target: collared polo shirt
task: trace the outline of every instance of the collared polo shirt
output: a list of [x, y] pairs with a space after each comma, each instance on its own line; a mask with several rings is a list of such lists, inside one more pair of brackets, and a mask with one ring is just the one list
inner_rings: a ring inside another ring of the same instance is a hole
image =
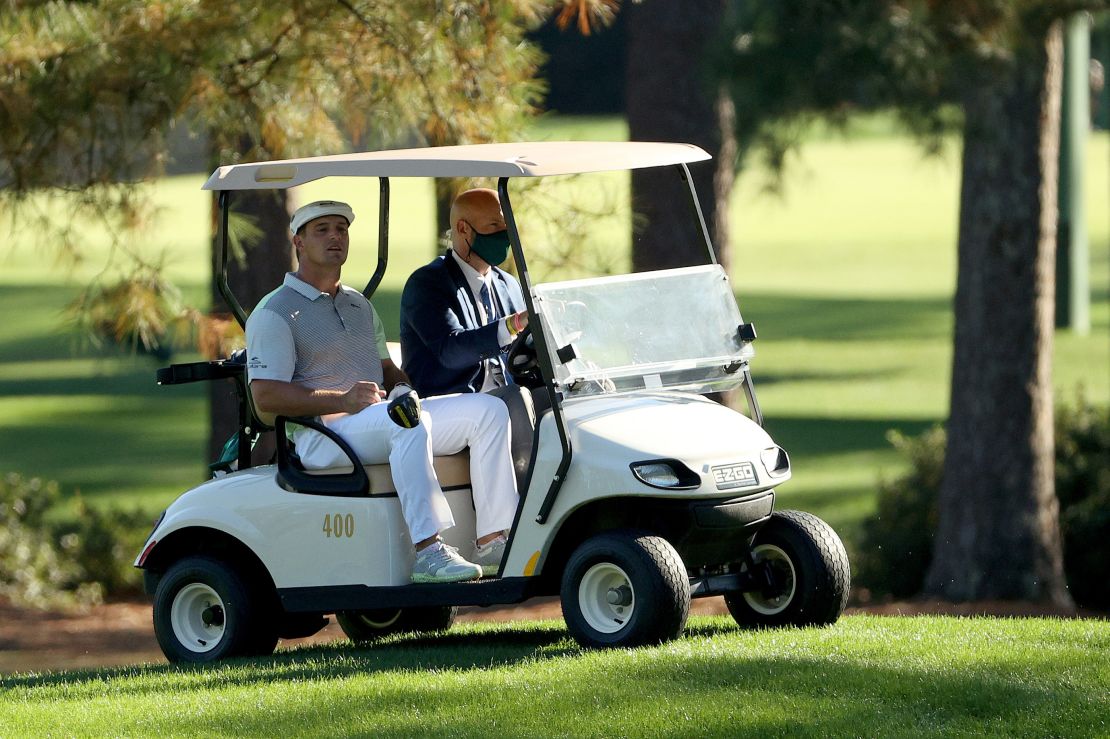
[[359, 381], [383, 383], [382, 357], [388, 357], [384, 327], [372, 306], [359, 291], [342, 285], [335, 297], [312, 286], [288, 272], [281, 286], [262, 299], [251, 314], [246, 325], [248, 378], [252, 381], [258, 379], [294, 382], [311, 389], [347, 390]]

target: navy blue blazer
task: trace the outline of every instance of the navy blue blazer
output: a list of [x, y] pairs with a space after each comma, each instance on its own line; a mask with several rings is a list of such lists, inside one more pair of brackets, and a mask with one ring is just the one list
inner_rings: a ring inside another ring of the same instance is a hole
[[[477, 304], [461, 268], [447, 253], [415, 271], [406, 282], [401, 300], [400, 335], [402, 367], [421, 396], [480, 391], [485, 378], [483, 360], [497, 356], [500, 350], [497, 338], [498, 322], [480, 326]], [[526, 307], [520, 285], [513, 276], [496, 267], [492, 267], [495, 306], [502, 317], [522, 310]]]

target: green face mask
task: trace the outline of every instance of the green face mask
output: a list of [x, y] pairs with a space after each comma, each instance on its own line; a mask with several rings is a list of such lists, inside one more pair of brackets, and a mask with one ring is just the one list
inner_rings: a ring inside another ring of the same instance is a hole
[[474, 231], [474, 238], [469, 248], [490, 265], [499, 265], [507, 259], [510, 247], [509, 237], [507, 229], [486, 234], [481, 233], [467, 222]]

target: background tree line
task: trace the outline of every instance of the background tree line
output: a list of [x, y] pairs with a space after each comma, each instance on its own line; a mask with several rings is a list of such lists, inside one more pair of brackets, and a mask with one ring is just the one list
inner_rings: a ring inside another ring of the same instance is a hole
[[[722, 264], [730, 262], [727, 202], [736, 170], [757, 155], [781, 170], [805, 125], [818, 118], [842, 123], [854, 111], [892, 110], [928, 149], [953, 130], [963, 141], [952, 388], [935, 553], [925, 589], [951, 599], [1004, 598], [1067, 602], [1051, 470], [1053, 449], [1051, 364], [1062, 19], [1078, 12], [1106, 10], [1108, 0], [847, 0], [836, 4], [811, 0], [695, 0], [691, 2], [590, 0], [383, 3], [370, 0], [322, 0], [269, 4], [118, 0], [45, 3], [8, 0], [0, 24], [0, 207], [19, 208], [40, 187], [62, 187], [79, 194], [78, 209], [97, 214], [121, 232], [143, 225], [145, 207], [133, 185], [164, 167], [166, 125], [187, 115], [205, 127], [212, 164], [401, 145], [438, 145], [510, 138], [539, 102], [538, 55], [524, 34], [553, 12], [563, 26], [588, 31], [622, 16], [627, 37], [626, 113], [632, 139], [689, 141], [715, 154], [712, 164], [693, 172]], [[129, 271], [120, 283], [92, 286], [80, 306], [83, 315], [113, 317], [101, 330], [150, 343], [180, 311], [151, 254], [122, 248]], [[253, 246], [241, 254], [231, 280], [250, 307], [290, 265], [284, 195], [236, 199], [236, 211], [254, 216], [258, 231], [238, 228]], [[656, 173], [633, 176], [634, 268], [652, 269], [697, 261]], [[74, 255], [80, 245], [64, 224], [46, 223], [43, 230]], [[228, 434], [218, 419], [227, 397], [213, 396], [213, 448]], [[450, 183], [442, 184], [439, 199], [448, 202]], [[216, 332], [220, 322], [196, 319]]]

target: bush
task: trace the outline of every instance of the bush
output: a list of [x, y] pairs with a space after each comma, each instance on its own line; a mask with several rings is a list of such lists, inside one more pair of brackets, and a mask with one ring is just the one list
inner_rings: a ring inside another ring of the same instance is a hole
[[47, 519], [47, 513], [63, 502], [56, 483], [10, 474], [0, 479], [0, 594], [14, 603], [42, 608], [88, 605], [102, 601], [104, 595], [121, 595], [137, 592], [141, 584], [141, 575], [131, 564], [150, 529], [150, 515], [138, 510], [126, 511], [116, 508], [103, 510], [89, 507], [78, 497], [72, 518], [56, 522]]
[[1061, 506], [1060, 522], [1064, 548], [1065, 570], [1070, 591], [1077, 604], [1110, 611], [1110, 590], [1105, 582], [1110, 573], [1110, 408], [1098, 409], [1080, 400], [1076, 407], [1063, 409], [1056, 416], [1056, 490]]
[[15, 603], [43, 608], [55, 606], [82, 605], [100, 601], [103, 589], [86, 581], [84, 570], [73, 555], [75, 540], [56, 536], [44, 522], [44, 513], [58, 501], [59, 493], [56, 484], [12, 474], [0, 479], [0, 594]]
[[863, 521], [860, 549], [854, 556], [853, 577], [856, 585], [877, 594], [906, 598], [920, 592], [931, 559], [933, 540], [937, 519], [937, 499], [942, 475], [946, 434], [942, 427], [936, 426], [917, 437], [908, 437], [897, 431], [888, 431], [887, 438], [894, 447], [908, 456], [911, 464], [909, 472], [893, 481], [880, 480], [876, 513]]
[[[1110, 570], [1110, 408], [1094, 408], [1081, 395], [1074, 406], [1060, 405], [1055, 418], [1056, 448], [1055, 473], [1066, 574], [1071, 593], [1078, 606], [1110, 610], [1110, 589], [1105, 588], [1105, 579]], [[917, 437], [912, 439], [894, 431], [887, 435], [893, 445], [908, 455], [911, 465], [909, 472], [893, 481], [880, 481], [877, 511], [863, 522], [860, 549], [855, 558], [854, 581], [874, 594], [905, 598], [920, 592], [931, 557], [944, 455], [945, 432], [938, 426]]]
[[59, 539], [68, 542], [74, 557], [84, 571], [86, 578], [97, 583], [108, 596], [132, 595], [141, 592], [142, 573], [133, 566], [133, 561], [151, 530], [153, 522], [149, 513], [138, 509], [127, 510], [114, 506], [103, 509], [91, 507], [78, 497], [76, 504], [76, 518], [56, 525], [54, 529]]

